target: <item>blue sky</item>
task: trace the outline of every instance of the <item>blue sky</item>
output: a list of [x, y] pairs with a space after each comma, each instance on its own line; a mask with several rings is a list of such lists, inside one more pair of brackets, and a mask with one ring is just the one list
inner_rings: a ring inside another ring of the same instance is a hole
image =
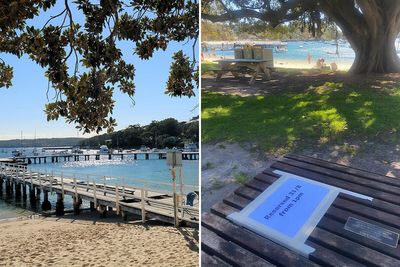
[[[114, 93], [115, 105], [113, 115], [117, 120], [118, 125], [116, 129], [122, 129], [132, 124], [139, 124], [144, 125], [154, 120], [161, 120], [166, 118], [173, 117], [181, 121], [198, 115], [198, 108], [194, 109], [199, 101], [198, 96], [190, 98], [185, 97], [179, 98], [172, 98], [164, 94], [165, 86], [173, 53], [181, 49], [191, 56], [192, 44], [172, 43], [166, 51], [159, 51], [154, 54], [152, 59], [145, 61], [140, 60], [137, 56], [132, 55], [133, 46], [123, 43], [121, 47], [127, 62], [133, 63], [136, 69], [135, 83], [136, 87], [136, 93], [134, 97], [135, 105], [133, 106], [131, 99], [117, 90]], [[75, 124], [67, 124], [62, 117], [57, 121], [47, 121], [44, 107], [47, 102], [46, 94], [47, 88], [47, 80], [44, 76], [45, 69], [37, 65], [26, 56], [19, 59], [11, 55], [0, 54], [2, 59], [14, 67], [13, 85], [10, 89], [0, 88], [0, 140], [20, 138], [22, 130], [24, 139], [34, 138], [35, 130], [37, 138], [70, 137], [83, 136], [75, 128]], [[49, 15], [57, 14], [61, 7], [55, 7], [32, 23], [38, 26], [44, 24]], [[50, 89], [50, 98], [53, 93]], [[196, 96], [200, 92], [196, 90]]]

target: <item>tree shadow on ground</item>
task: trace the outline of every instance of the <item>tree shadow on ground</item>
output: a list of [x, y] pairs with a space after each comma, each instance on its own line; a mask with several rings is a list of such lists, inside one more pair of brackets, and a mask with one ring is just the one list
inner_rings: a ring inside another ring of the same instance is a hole
[[[400, 79], [394, 81], [390, 75], [365, 78], [362, 83], [356, 83], [356, 78], [350, 78], [344, 81], [337, 75], [324, 79], [319, 74], [317, 79], [308, 79], [306, 83], [301, 83], [301, 78], [291, 77], [284, 83], [290, 83], [292, 87], [286, 87], [278, 86], [280, 90], [267, 86], [268, 82], [257, 85], [256, 89], [263, 90], [264, 94], [253, 93], [248, 97], [242, 97], [231, 91], [231, 85], [222, 84], [218, 87], [210, 86], [202, 96], [202, 136], [204, 141], [209, 143], [223, 141], [256, 143], [263, 152], [281, 154], [290, 152], [299, 153], [305, 151], [310, 155], [323, 154], [325, 159], [338, 159], [347, 157], [343, 163], [352, 164], [371, 170], [376, 169], [383, 174], [398, 173], [400, 159], [397, 145], [400, 140]], [[383, 165], [372, 159], [375, 154], [389, 159]], [[356, 155], [360, 153], [369, 154], [368, 160], [361, 160]], [[379, 149], [387, 150], [375, 152], [379, 143]], [[235, 87], [239, 88], [242, 84], [235, 83]], [[369, 160], [371, 166], [365, 166]]]
[[322, 85], [326, 82], [341, 82], [350, 85], [362, 87], [370, 87], [377, 90], [395, 88], [400, 86], [400, 74], [379, 74], [357, 75], [349, 75], [344, 72], [322, 72], [319, 70], [312, 70], [278, 69], [272, 75], [272, 79], [266, 82], [259, 77], [253, 85], [248, 84], [250, 77], [246, 77], [237, 79], [231, 75], [227, 75], [217, 82], [215, 79], [215, 75], [211, 72], [202, 75], [202, 91], [218, 92], [226, 94], [235, 94], [243, 96], [258, 95], [267, 95], [272, 94], [304, 91], [305, 88]]

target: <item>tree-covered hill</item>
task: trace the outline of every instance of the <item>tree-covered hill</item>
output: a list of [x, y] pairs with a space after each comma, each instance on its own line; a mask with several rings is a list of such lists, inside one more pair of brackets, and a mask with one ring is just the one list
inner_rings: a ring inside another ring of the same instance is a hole
[[169, 118], [164, 120], [151, 122], [149, 125], [141, 126], [137, 124], [136, 125], [132, 125], [123, 130], [117, 131], [109, 134], [105, 134], [82, 140], [80, 144], [84, 147], [91, 147], [96, 148], [103, 144], [107, 144], [109, 148], [140, 148], [142, 145], [153, 148], [178, 147], [183, 147], [185, 143], [198, 143], [199, 135], [199, 128], [198, 117], [194, 117], [191, 121], [185, 122], [179, 122], [173, 118]]

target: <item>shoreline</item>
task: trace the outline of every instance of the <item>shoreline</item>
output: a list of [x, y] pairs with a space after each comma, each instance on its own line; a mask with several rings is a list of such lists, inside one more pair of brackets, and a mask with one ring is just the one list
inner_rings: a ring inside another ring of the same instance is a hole
[[[296, 69], [316, 69], [316, 60], [311, 60], [311, 64], [308, 64], [307, 60], [285, 59], [274, 59], [274, 66], [275, 68]], [[331, 62], [332, 63], [336, 63], [338, 68], [337, 70], [340, 71], [348, 71], [350, 68], [353, 62], [343, 61], [331, 61], [327, 60], [325, 64], [329, 67]], [[222, 58], [218, 57], [208, 56], [208, 57], [203, 58], [202, 63], [209, 62], [213, 63]]]

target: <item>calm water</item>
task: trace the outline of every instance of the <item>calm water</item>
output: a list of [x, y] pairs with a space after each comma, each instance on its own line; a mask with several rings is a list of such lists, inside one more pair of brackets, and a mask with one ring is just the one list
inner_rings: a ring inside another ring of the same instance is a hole
[[[339, 56], [335, 55], [336, 49], [336, 45], [334, 41], [288, 41], [287, 44], [288, 52], [278, 52], [274, 51], [274, 59], [282, 61], [287, 60], [299, 60], [306, 61], [308, 53], [310, 53], [313, 61], [319, 58], [324, 58], [328, 62], [340, 62], [351, 63], [354, 61], [355, 55], [354, 51], [347, 42], [339, 44]], [[221, 56], [227, 58], [234, 58], [234, 50], [219, 50], [220, 46], [215, 46], [216, 50], [215, 51], [210, 51], [211, 54], [214, 53], [218, 56]], [[396, 47], [398, 47], [398, 54], [400, 57], [400, 38], [396, 43]]]
[[[171, 173], [169, 168], [166, 163], [166, 160], [159, 160], [157, 155], [152, 155], [149, 160], [145, 160], [144, 156], [138, 156], [138, 160], [134, 160], [133, 156], [124, 156], [123, 160], [116, 156], [113, 160], [108, 160], [108, 156], [104, 155], [98, 160], [94, 160], [94, 156], [90, 161], [84, 161], [82, 157], [79, 162], [70, 161], [70, 162], [49, 163], [45, 164], [31, 164], [27, 168], [34, 171], [43, 171], [52, 172], [56, 175], [63, 173], [64, 177], [72, 177], [75, 175], [79, 179], [93, 181], [99, 183], [103, 183], [105, 179], [107, 184], [142, 186], [163, 191], [171, 192]], [[186, 193], [191, 191], [198, 190], [198, 182], [199, 160], [188, 161], [184, 160], [182, 168], [182, 175], [185, 186], [184, 190]], [[21, 206], [22, 203], [14, 203], [14, 200], [6, 200], [3, 193], [0, 200], [0, 219], [5, 218], [29, 215], [30, 211], [26, 211], [30, 204], [26, 207]], [[13, 149], [4, 149], [0, 148], [0, 158], [10, 156]], [[33, 148], [25, 148], [25, 155], [32, 155]], [[56, 199], [56, 195], [51, 195], [50, 201], [54, 207]], [[66, 199], [66, 207], [72, 204], [70, 200]], [[47, 152], [40, 152], [43, 150], [37, 149], [41, 154], [45, 153], [50, 154]], [[95, 153], [95, 151], [90, 152]]]

